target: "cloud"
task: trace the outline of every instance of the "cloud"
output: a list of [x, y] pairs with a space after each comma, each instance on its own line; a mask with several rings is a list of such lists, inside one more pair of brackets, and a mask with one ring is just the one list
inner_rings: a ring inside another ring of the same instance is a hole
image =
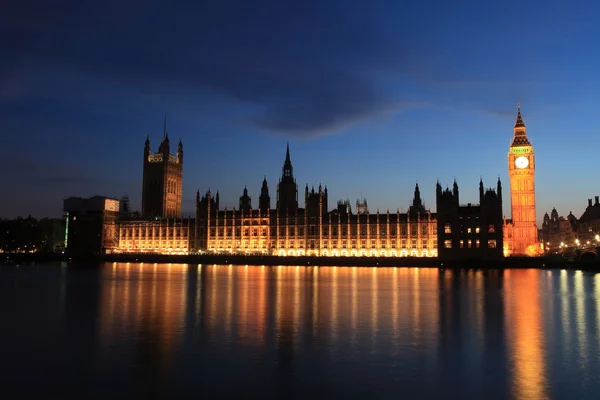
[[[256, 128], [301, 136], [312, 136], [337, 130], [375, 115], [401, 99], [384, 87], [375, 85], [380, 70], [407, 71], [414, 67], [415, 58], [409, 46], [399, 39], [402, 35], [380, 30], [378, 18], [386, 9], [371, 1], [277, 1], [259, 0], [252, 2], [217, 0], [174, 4], [157, 1], [110, 1], [87, 2], [84, 6], [74, 1], [61, 0], [54, 6], [34, 6], [26, 1], [12, 3], [0, 21], [7, 24], [1, 33], [16, 40], [0, 39], [0, 54], [11, 57], [15, 64], [70, 68], [74, 67], [93, 78], [119, 82], [123, 88], [140, 94], [157, 93], [168, 94], [174, 91], [213, 91], [250, 105], [258, 111], [249, 121]], [[13, 97], [22, 92], [23, 78], [9, 68], [3, 68], [3, 97]]]

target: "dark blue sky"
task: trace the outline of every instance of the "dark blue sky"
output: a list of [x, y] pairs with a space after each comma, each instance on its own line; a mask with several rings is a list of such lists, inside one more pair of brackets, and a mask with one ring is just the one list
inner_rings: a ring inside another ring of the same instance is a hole
[[427, 206], [435, 209], [435, 180], [450, 185], [455, 176], [461, 189], [461, 202], [476, 202], [479, 177], [490, 187], [500, 175], [505, 187], [504, 212], [510, 217], [506, 158], [519, 101], [536, 154], [538, 219], [555, 205], [560, 214], [581, 214], [589, 198], [600, 193], [597, 181], [600, 116], [600, 49], [600, 7], [595, 1], [427, 1], [413, 2], [365, 0], [313, 1], [157, 1], [153, 0], [55, 1], [8, 0], [0, 14], [0, 107], [3, 193], [0, 202], [0, 215], [56, 216], [61, 214], [62, 199], [72, 195], [129, 195], [135, 210], [140, 208], [143, 143], [148, 133], [155, 151], [161, 137], [165, 111], [171, 138], [184, 140], [184, 211], [192, 213], [196, 190], [220, 190], [222, 206], [234, 207], [246, 184], [256, 206], [263, 175], [267, 175], [274, 207], [277, 186], [288, 140], [298, 185], [328, 185], [331, 209], [337, 199], [367, 197], [371, 211], [407, 209], [417, 180]]

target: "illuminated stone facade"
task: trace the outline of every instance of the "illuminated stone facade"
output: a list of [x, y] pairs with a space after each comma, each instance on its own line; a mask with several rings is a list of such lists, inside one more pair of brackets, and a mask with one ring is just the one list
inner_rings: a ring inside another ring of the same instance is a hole
[[172, 218], [168, 219], [141, 219], [120, 221], [119, 226], [118, 247], [112, 250], [113, 253], [125, 253], [129, 252], [136, 253], [175, 254], [189, 254], [192, 250], [194, 246], [195, 222], [192, 218]]
[[514, 130], [514, 135], [508, 155], [508, 169], [510, 181], [511, 203], [511, 209], [512, 219], [505, 222], [504, 233], [504, 256], [516, 255], [521, 256], [531, 256], [539, 254], [540, 250], [538, 242], [538, 231], [536, 223], [535, 188], [535, 155], [531, 144], [526, 134], [526, 128], [521, 116], [519, 107]]
[[202, 197], [197, 192], [197, 250], [218, 253], [278, 255], [293, 256], [305, 255], [328, 256], [398, 256], [437, 257], [437, 225], [435, 215], [423, 206], [417, 184], [412, 205], [407, 213], [370, 213], [362, 208], [360, 214], [353, 214], [348, 203], [338, 203], [338, 209], [328, 211], [328, 191], [320, 185], [318, 190], [305, 188], [303, 209], [298, 206], [298, 189], [294, 177], [288, 146], [281, 179], [278, 186], [276, 209], [270, 209], [268, 186], [264, 179], [258, 209], [253, 209], [246, 188], [240, 200], [240, 208], [236, 210], [221, 210], [219, 206], [219, 193], [214, 196], [208, 190]]
[[144, 150], [143, 175], [142, 202], [142, 215], [152, 217], [177, 218], [181, 218], [182, 191], [183, 177], [183, 146], [180, 140], [176, 155], [170, 154], [170, 143], [168, 133], [166, 129], [166, 119], [165, 117], [164, 135], [159, 148], [158, 152], [153, 154], [151, 151], [149, 138], [146, 139]]

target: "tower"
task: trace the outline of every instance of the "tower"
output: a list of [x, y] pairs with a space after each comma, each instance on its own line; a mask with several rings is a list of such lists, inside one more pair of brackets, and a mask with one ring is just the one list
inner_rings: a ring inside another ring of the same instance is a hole
[[259, 199], [259, 210], [262, 212], [267, 212], [270, 208], [270, 199], [268, 186], [267, 181], [265, 176], [262, 183], [261, 192]]
[[286, 156], [282, 170], [282, 176], [278, 185], [277, 194], [277, 208], [278, 212], [283, 213], [287, 212], [291, 215], [295, 214], [298, 208], [298, 195], [297, 184], [293, 175], [293, 168], [291, 163], [289, 147], [289, 142], [286, 151]]
[[165, 116], [163, 138], [161, 142], [157, 153], [152, 154], [150, 144], [149, 138], [146, 139], [144, 150], [143, 173], [142, 204], [142, 215], [147, 216], [173, 218], [181, 218], [182, 190], [183, 152], [183, 145], [180, 139], [175, 156], [170, 153], [170, 143], [166, 125], [166, 114]]
[[514, 128], [514, 136], [508, 154], [508, 170], [510, 181], [512, 228], [512, 237], [506, 238], [509, 243], [509, 254], [514, 255], [536, 255], [537, 243], [537, 233], [535, 199], [535, 157], [533, 148], [526, 134], [526, 128], [521, 115], [519, 105], [517, 118]]
[[247, 213], [252, 209], [251, 202], [251, 198], [249, 197], [247, 188], [245, 187], [243, 191], [243, 195], [240, 197], [239, 202], [239, 209], [245, 213]]

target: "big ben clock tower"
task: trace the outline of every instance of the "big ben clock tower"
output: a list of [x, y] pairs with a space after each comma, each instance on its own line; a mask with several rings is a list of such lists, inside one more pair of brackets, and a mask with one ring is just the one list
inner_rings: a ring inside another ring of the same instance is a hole
[[506, 226], [508, 235], [505, 239], [509, 245], [508, 254], [513, 255], [535, 255], [537, 251], [537, 235], [535, 197], [535, 155], [531, 144], [526, 134], [526, 128], [522, 119], [519, 105], [516, 123], [514, 127], [514, 135], [508, 155], [508, 169], [510, 181], [512, 226]]

